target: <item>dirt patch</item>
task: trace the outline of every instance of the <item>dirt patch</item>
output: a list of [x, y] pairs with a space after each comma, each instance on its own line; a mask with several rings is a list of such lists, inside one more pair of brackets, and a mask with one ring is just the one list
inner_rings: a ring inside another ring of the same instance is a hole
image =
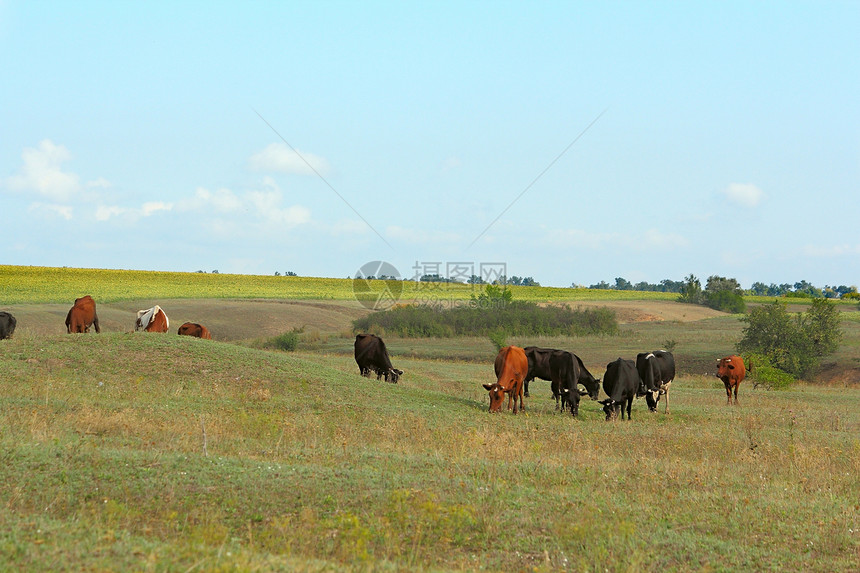
[[850, 366], [837, 363], [824, 366], [815, 377], [815, 383], [843, 387], [856, 387], [860, 386], [860, 367], [856, 366]]
[[624, 324], [644, 322], [662, 322], [666, 321], [683, 322], [691, 322], [719, 316], [725, 316], [725, 313], [699, 305], [694, 305], [669, 301], [579, 301], [568, 305], [574, 308], [581, 307], [585, 308], [604, 307], [614, 310], [618, 321]]

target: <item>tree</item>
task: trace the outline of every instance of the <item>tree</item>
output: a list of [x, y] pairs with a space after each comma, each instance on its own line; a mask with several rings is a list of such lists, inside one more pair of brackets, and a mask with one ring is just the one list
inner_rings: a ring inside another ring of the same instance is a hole
[[680, 302], [698, 304], [702, 301], [702, 292], [700, 280], [692, 274], [691, 274], [685, 278], [684, 284], [681, 288], [680, 295], [677, 300]]
[[633, 285], [625, 279], [621, 277], [615, 277], [615, 290], [631, 290]]
[[807, 313], [791, 317], [787, 311], [785, 303], [778, 301], [755, 308], [742, 320], [747, 323], [737, 347], [738, 353], [755, 353], [763, 355], [773, 366], [796, 377], [806, 377], [812, 374], [819, 364], [822, 357], [835, 352], [842, 336], [839, 324], [838, 312], [833, 304], [823, 299], [815, 299]]
[[721, 311], [735, 313], [741, 313], [745, 311], [745, 303], [742, 296], [743, 291], [740, 285], [736, 279], [723, 277], [713, 275], [708, 278], [706, 288], [703, 294], [704, 303], [709, 307]]

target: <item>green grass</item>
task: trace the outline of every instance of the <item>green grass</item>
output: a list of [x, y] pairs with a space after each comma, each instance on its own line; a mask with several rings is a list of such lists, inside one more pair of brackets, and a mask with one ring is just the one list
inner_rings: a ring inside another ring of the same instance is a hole
[[21, 336], [0, 343], [0, 505], [0, 564], [14, 570], [352, 570], [669, 571], [710, 570], [848, 571], [856, 568], [860, 542], [857, 501], [860, 497], [860, 393], [855, 389], [800, 386], [785, 392], [764, 392], [742, 385], [739, 407], [728, 407], [718, 380], [689, 374], [672, 385], [672, 415], [650, 415], [638, 400], [631, 422], [605, 423], [598, 403], [584, 401], [578, 421], [554, 412], [547, 383], [535, 382], [526, 415], [489, 415], [481, 383], [491, 379], [493, 351], [488, 340], [460, 340], [460, 345], [487, 354], [482, 362], [398, 355], [394, 363], [406, 371], [398, 386], [359, 377], [351, 355], [305, 351], [282, 353], [167, 335], [109, 333], [100, 335]]

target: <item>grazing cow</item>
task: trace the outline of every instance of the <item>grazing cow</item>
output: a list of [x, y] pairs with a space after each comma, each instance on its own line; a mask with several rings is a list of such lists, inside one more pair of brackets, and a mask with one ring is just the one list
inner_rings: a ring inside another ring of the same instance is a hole
[[167, 333], [169, 326], [169, 319], [160, 306], [156, 305], [150, 309], [140, 310], [137, 313], [137, 318], [135, 324], [135, 331], [143, 330], [147, 332]]
[[11, 338], [16, 327], [17, 321], [13, 315], [4, 311], [0, 311], [0, 340], [4, 339]]
[[650, 411], [656, 412], [661, 395], [666, 395], [666, 405], [664, 413], [668, 413], [668, 393], [669, 387], [675, 376], [675, 362], [672, 353], [662, 350], [637, 354], [636, 368], [641, 380], [639, 395], [644, 394]]
[[211, 339], [211, 335], [208, 329], [203, 325], [196, 323], [186, 322], [179, 327], [177, 335], [185, 335], [205, 339]]
[[482, 385], [489, 393], [490, 404], [489, 412], [494, 413], [500, 410], [506, 393], [508, 396], [508, 409], [513, 409], [513, 413], [518, 414], [517, 399], [519, 400], [519, 409], [524, 411], [523, 396], [523, 381], [528, 371], [528, 360], [523, 349], [515, 346], [508, 346], [500, 350], [494, 362], [494, 368], [497, 378], [497, 383]]
[[745, 369], [744, 360], [739, 356], [735, 355], [731, 355], [717, 360], [717, 372], [716, 376], [723, 381], [727, 395], [727, 405], [732, 405], [732, 391], [734, 391], [734, 405], [738, 404], [737, 396], [739, 385], [744, 379], [746, 372], [751, 370], [752, 366], [751, 359]]
[[631, 360], [618, 359], [608, 364], [603, 380], [603, 388], [609, 398], [601, 401], [607, 420], [616, 420], [620, 411], [622, 420], [624, 419], [624, 411], [626, 407], [628, 422], [630, 417], [633, 399], [639, 394], [641, 382], [635, 363]]
[[[554, 349], [542, 348], [533, 346], [523, 348], [528, 361], [528, 372], [524, 381], [524, 396], [529, 398], [529, 382], [536, 378], [540, 378], [548, 381], [552, 380], [549, 363], [549, 357], [555, 351]], [[554, 392], [557, 403], [559, 398]]]
[[[572, 353], [561, 350], [556, 350], [550, 356], [549, 360], [552, 379], [551, 382], [553, 394], [561, 397], [560, 409], [563, 413], [568, 406], [574, 418], [578, 415], [580, 396], [577, 384], [580, 376], [579, 362]], [[594, 398], [598, 397], [595, 392]], [[599, 392], [599, 387], [595, 389]]]
[[[529, 382], [535, 378], [540, 378], [552, 382], [553, 378], [550, 366], [550, 356], [559, 350], [531, 346], [524, 348], [528, 361], [529, 366], [528, 373], [524, 381], [524, 396], [529, 398]], [[587, 389], [592, 398], [596, 399], [599, 392], [599, 385], [600, 381], [594, 378], [577, 355], [573, 354], [578, 366], [578, 374], [577, 381]], [[557, 386], [550, 385], [556, 402], [556, 408], [558, 409], [561, 396]]]
[[380, 337], [372, 334], [358, 334], [354, 344], [354, 353], [356, 362], [362, 376], [369, 377], [372, 371], [377, 374], [377, 380], [384, 376], [386, 382], [397, 383], [404, 371], [393, 368], [391, 361], [384, 342]]
[[100, 329], [98, 319], [96, 312], [96, 305], [90, 294], [77, 299], [68, 313], [65, 322], [68, 333], [88, 333], [90, 325], [95, 328], [96, 333], [100, 333]]

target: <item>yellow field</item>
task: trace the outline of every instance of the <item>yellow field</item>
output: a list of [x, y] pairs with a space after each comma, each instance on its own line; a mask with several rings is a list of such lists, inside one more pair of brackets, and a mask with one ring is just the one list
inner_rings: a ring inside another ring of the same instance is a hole
[[[355, 300], [352, 279], [284, 276], [272, 276], [96, 269], [87, 269], [0, 265], [0, 304], [47, 303], [69, 302], [88, 293], [100, 302], [158, 298], [259, 298], [276, 299]], [[539, 302], [571, 302], [593, 300], [673, 300], [678, 296], [672, 293], [510, 286], [515, 299]], [[480, 293], [480, 287], [471, 285], [403, 281], [399, 299], [403, 301], [462, 301]]]

